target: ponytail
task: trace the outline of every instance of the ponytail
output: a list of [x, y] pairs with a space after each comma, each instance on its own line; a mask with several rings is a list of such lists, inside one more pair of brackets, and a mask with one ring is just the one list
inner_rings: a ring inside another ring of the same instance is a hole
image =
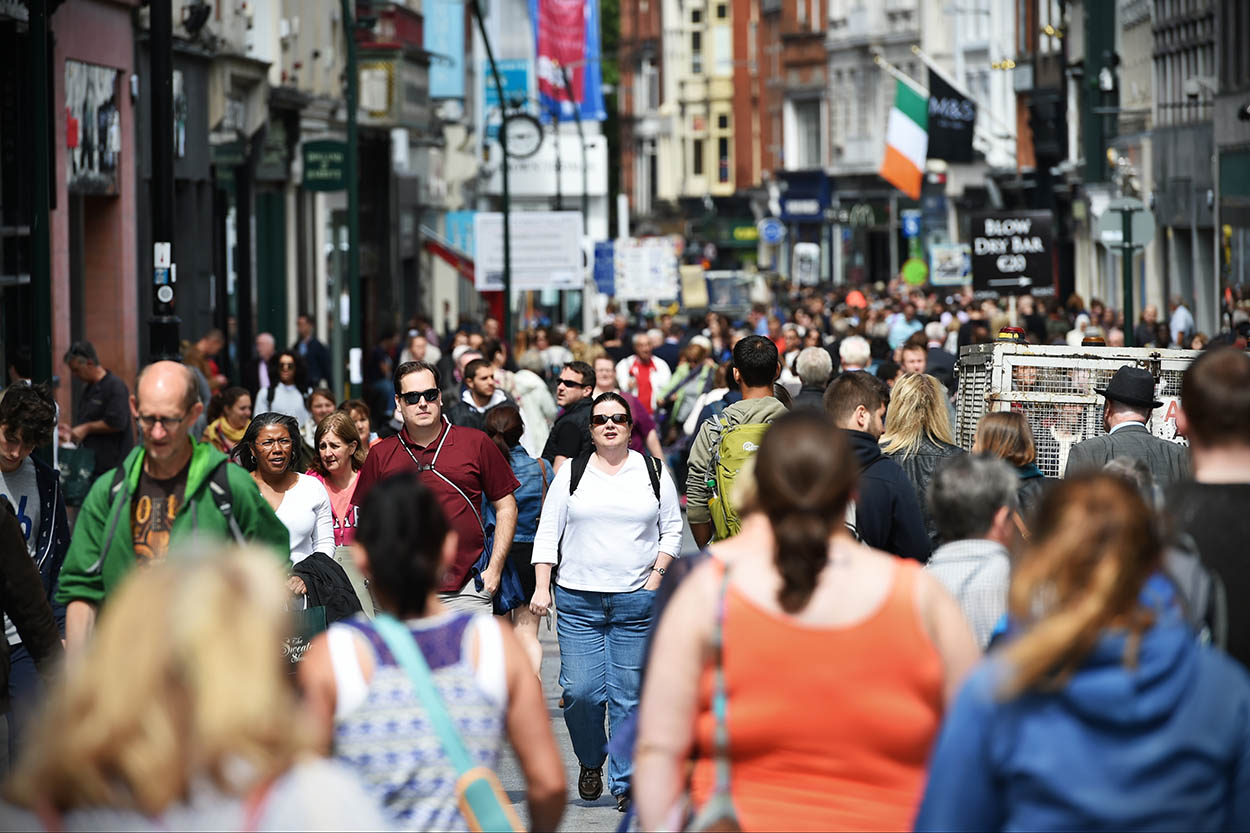
[[799, 510], [790, 510], [768, 516], [774, 532], [775, 541], [774, 562], [782, 579], [782, 587], [778, 597], [779, 605], [788, 613], [796, 613], [802, 610], [810, 600], [822, 571], [827, 564], [829, 541], [833, 531], [827, 517], [823, 513]]

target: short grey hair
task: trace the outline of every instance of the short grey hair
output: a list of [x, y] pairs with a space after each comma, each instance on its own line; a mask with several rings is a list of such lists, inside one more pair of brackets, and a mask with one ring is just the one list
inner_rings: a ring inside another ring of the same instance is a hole
[[821, 347], [808, 347], [801, 350], [795, 358], [795, 371], [803, 385], [822, 386], [827, 383], [832, 373], [832, 359], [828, 351]]
[[842, 340], [839, 346], [839, 356], [843, 366], [852, 365], [859, 367], [865, 367], [871, 362], [871, 350], [868, 341], [861, 336], [853, 335]]
[[925, 335], [928, 340], [941, 342], [945, 340], [947, 332], [945, 327], [938, 321], [930, 321], [924, 328]]
[[1018, 506], [1017, 492], [1019, 485], [1019, 477], [1009, 464], [999, 458], [982, 455], [960, 454], [949, 458], [939, 465], [930, 484], [927, 499], [929, 513], [936, 523], [938, 531], [945, 541], [953, 541], [984, 537], [991, 529], [996, 513], [1003, 507], [1014, 509]]

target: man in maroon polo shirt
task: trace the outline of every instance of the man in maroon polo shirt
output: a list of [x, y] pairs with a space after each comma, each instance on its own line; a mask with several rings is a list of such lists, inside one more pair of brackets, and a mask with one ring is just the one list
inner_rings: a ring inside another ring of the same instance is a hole
[[[458, 534], [456, 560], [448, 569], [439, 590], [442, 602], [454, 609], [491, 611], [491, 600], [498, 587], [516, 527], [517, 506], [512, 493], [520, 486], [507, 460], [483, 431], [450, 425], [443, 417], [440, 374], [433, 365], [416, 361], [400, 364], [394, 374], [397, 410], [402, 416], [404, 426], [398, 434], [374, 444], [359, 475], [351, 503], [358, 506], [375, 483], [394, 474], [417, 471], [422, 482], [437, 495], [452, 529]], [[477, 590], [471, 571], [485, 547], [480, 514], [483, 494], [495, 505], [496, 525], [489, 565], [482, 574], [483, 590]]]

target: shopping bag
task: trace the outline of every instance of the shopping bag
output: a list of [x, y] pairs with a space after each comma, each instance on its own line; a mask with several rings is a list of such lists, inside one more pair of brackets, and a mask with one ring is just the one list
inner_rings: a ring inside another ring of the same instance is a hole
[[93, 449], [62, 446], [58, 451], [58, 466], [60, 473], [61, 487], [67, 506], [77, 507], [82, 505], [94, 481], [95, 455]]
[[293, 674], [297, 663], [301, 661], [311, 641], [328, 627], [325, 606], [308, 607], [307, 595], [301, 597], [303, 607], [288, 612], [292, 622], [290, 632], [283, 645], [283, 653], [290, 664]]

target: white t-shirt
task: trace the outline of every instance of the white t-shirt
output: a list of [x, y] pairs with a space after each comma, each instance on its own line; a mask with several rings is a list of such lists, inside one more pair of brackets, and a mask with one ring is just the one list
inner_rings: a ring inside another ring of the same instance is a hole
[[677, 491], [666, 470], [660, 477], [660, 502], [656, 501], [643, 455], [630, 450], [625, 465], [613, 476], [600, 469], [593, 454], [574, 495], [568, 496], [573, 462], [561, 466], [547, 492], [533, 548], [532, 564], [557, 563], [557, 551], [562, 551], [557, 584], [567, 589], [608, 593], [631, 592], [645, 585], [660, 551], [676, 557], [681, 553], [683, 525]]
[[299, 425], [303, 425], [312, 417], [306, 409], [304, 396], [295, 386], [280, 383], [274, 388], [273, 401], [269, 402], [269, 387], [262, 387], [258, 393], [254, 410], [256, 414], [271, 412], [281, 413], [295, 418]]
[[292, 563], [297, 563], [317, 551], [331, 556], [335, 548], [332, 511], [329, 496], [321, 481], [306, 474], [297, 474], [297, 484], [286, 492], [275, 513], [288, 529], [290, 537], [290, 555]]
[[[7, 499], [14, 509], [25, 539], [28, 551], [33, 559], [38, 559], [37, 549], [41, 517], [41, 509], [34, 463], [28, 455], [13, 473], [0, 473], [0, 495]], [[17, 645], [22, 641], [13, 623], [6, 614], [4, 621], [5, 636], [9, 645]]]

